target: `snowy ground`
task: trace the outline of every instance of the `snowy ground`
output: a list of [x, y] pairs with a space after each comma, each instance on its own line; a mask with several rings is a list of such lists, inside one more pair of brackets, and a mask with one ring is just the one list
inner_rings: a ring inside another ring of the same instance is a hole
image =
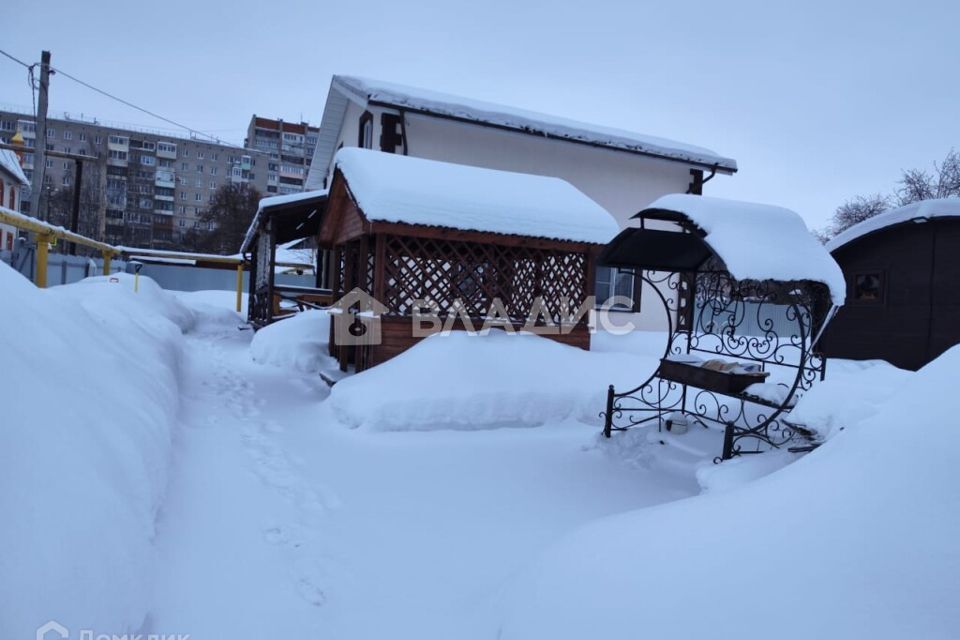
[[202, 325], [186, 339], [182, 423], [169, 492], [160, 520], [157, 542], [161, 556], [157, 598], [147, 631], [158, 633], [188, 632], [197, 639], [264, 637], [398, 638], [491, 637], [491, 613], [500, 589], [541, 549], [582, 524], [602, 516], [696, 494], [695, 479], [667, 477], [629, 465], [614, 464], [595, 447], [596, 428], [572, 421], [522, 429], [390, 432], [350, 429], [338, 422], [325, 403], [329, 391], [316, 375], [253, 362], [248, 348], [251, 334], [226, 321]]
[[[538, 338], [497, 336], [480, 351], [476, 342], [424, 343], [402, 359], [339, 383], [332, 393], [315, 373], [326, 364], [314, 335], [325, 333], [322, 319], [308, 314], [279, 331], [241, 332], [232, 296], [201, 292], [172, 297], [147, 285], [137, 296], [101, 281], [36, 292], [2, 272], [4, 292], [23, 297], [1, 336], [23, 335], [32, 317], [37, 340], [2, 343], [16, 357], [17, 385], [0, 385], [1, 406], [17, 406], [15, 428], [2, 428], [0, 506], [17, 526], [4, 526], [0, 559], [0, 637], [33, 637], [33, 628], [51, 618], [98, 633], [189, 634], [193, 640], [304, 637], [358, 639], [658, 637], [949, 637], [957, 627], [960, 518], [952, 460], [959, 447], [953, 414], [939, 403], [960, 365], [960, 350], [915, 375], [880, 363], [830, 362], [830, 377], [795, 412], [832, 438], [812, 455], [753, 456], [713, 467], [717, 434], [692, 432], [679, 437], [633, 430], [610, 441], [599, 440], [591, 390], [648, 373], [661, 346], [656, 335], [601, 336], [593, 353], [566, 350]], [[480, 375], [471, 386], [462, 378], [477, 367], [505, 366], [520, 353], [533, 354], [550, 385]], [[54, 411], [30, 412], [46, 398], [44, 373], [62, 365], [65, 348], [80, 362], [50, 388], [71, 399], [71, 420]], [[50, 454], [70, 475], [25, 471], [28, 461]], [[111, 454], [151, 464], [147, 480], [133, 462], [110, 468]], [[70, 509], [69, 527], [48, 529], [59, 505]], [[411, 372], [426, 370], [445, 384], [423, 385]], [[85, 381], [84, 362], [111, 372]], [[99, 474], [80, 473], [88, 456], [97, 456]], [[44, 350], [45, 331], [61, 335], [57, 349]], [[294, 343], [306, 339], [315, 357], [302, 358]], [[904, 423], [924, 436], [906, 437]], [[417, 397], [429, 415], [416, 416]]]

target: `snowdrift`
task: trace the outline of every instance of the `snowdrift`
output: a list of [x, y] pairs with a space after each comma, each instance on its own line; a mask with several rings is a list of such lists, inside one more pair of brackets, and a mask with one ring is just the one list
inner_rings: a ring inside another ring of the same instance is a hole
[[0, 320], [0, 496], [0, 638], [33, 638], [37, 627], [53, 619], [70, 628], [116, 633], [138, 630], [146, 615], [153, 558], [151, 543], [155, 516], [163, 493], [173, 425], [178, 405], [177, 368], [183, 330], [193, 325], [193, 314], [147, 278], [140, 277], [140, 293], [133, 293], [131, 275], [92, 278], [73, 285], [41, 290], [0, 262], [0, 295], [4, 302]]
[[305, 373], [317, 373], [322, 370], [338, 367], [337, 363], [329, 354], [328, 346], [330, 326], [330, 316], [326, 311], [316, 310], [308, 310], [266, 326], [257, 331], [250, 345], [251, 357], [255, 362], [279, 366], [296, 370]]
[[960, 494], [956, 490], [960, 435], [955, 407], [949, 400], [960, 365], [960, 345], [905, 380], [896, 393], [879, 402], [875, 412], [834, 435], [824, 446], [785, 468], [734, 490], [708, 494], [595, 522], [554, 546], [510, 589], [505, 601], [500, 635], [504, 640], [546, 637], [555, 639], [663, 637], [814, 638], [954, 638], [960, 625], [960, 545]]
[[333, 388], [329, 402], [341, 421], [349, 425], [381, 430], [465, 429], [539, 425], [545, 422], [573, 418], [594, 422], [604, 407], [607, 384], [628, 385], [641, 381], [657, 367], [656, 359], [633, 354], [590, 352], [535, 335], [515, 334], [495, 330], [484, 336], [455, 332], [431, 336], [393, 359], [340, 382]]

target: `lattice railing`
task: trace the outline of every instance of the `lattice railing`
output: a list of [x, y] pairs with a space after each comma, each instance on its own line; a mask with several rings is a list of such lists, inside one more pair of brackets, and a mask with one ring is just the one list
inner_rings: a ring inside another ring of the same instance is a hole
[[545, 316], [558, 323], [569, 316], [569, 306], [582, 304], [588, 293], [587, 275], [588, 257], [583, 253], [546, 249], [397, 236], [387, 236], [384, 240], [384, 304], [388, 307], [390, 315], [405, 316], [412, 314], [415, 302], [426, 301], [441, 316], [451, 313], [458, 301], [471, 318], [482, 318], [487, 316], [495, 299], [500, 301], [507, 316], [514, 322], [525, 322], [538, 297], [542, 299]]

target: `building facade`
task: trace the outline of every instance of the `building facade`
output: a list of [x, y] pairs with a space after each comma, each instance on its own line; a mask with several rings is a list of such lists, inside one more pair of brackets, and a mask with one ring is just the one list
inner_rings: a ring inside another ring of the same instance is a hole
[[[706, 182], [716, 175], [732, 175], [738, 170], [735, 160], [699, 146], [544, 114], [386, 82], [337, 75], [332, 78], [322, 118], [318, 140], [306, 184], [308, 191], [330, 187], [336, 152], [343, 147], [355, 146], [451, 163], [563, 178], [611, 213], [622, 228], [631, 225], [631, 217], [659, 197], [671, 193], [702, 194]], [[615, 295], [632, 300], [632, 311], [640, 311], [644, 286], [628, 271], [600, 267], [597, 271], [597, 296], [601, 301]], [[649, 325], [659, 327], [663, 319], [651, 318]]]
[[[248, 184], [262, 193], [267, 193], [270, 155], [257, 151], [201, 139], [180, 137], [159, 132], [142, 131], [105, 125], [94, 120], [48, 116], [46, 132], [41, 137], [32, 115], [0, 110], [0, 140], [7, 142], [19, 130], [26, 146], [23, 168], [31, 182], [36, 171], [31, 150], [43, 138], [49, 150], [97, 158], [84, 164], [82, 200], [96, 211], [86, 211], [86, 226], [80, 230], [110, 243], [149, 248], [176, 249], [190, 230], [203, 228], [200, 216], [218, 188], [225, 184]], [[47, 157], [43, 175], [48, 210], [66, 189], [72, 192], [75, 170], [73, 160]], [[26, 195], [21, 200], [21, 211], [29, 214], [30, 199]]]
[[283, 195], [304, 191], [306, 179], [316, 147], [320, 128], [312, 126], [305, 122], [295, 123], [253, 115], [249, 123], [245, 146], [268, 155], [266, 192], [270, 194]]
[[[21, 199], [24, 193], [29, 193], [29, 182], [21, 167], [19, 157], [12, 151], [0, 148], [0, 206], [15, 211], [19, 211]], [[0, 223], [0, 253], [13, 251], [18, 234], [17, 229], [13, 226]]]

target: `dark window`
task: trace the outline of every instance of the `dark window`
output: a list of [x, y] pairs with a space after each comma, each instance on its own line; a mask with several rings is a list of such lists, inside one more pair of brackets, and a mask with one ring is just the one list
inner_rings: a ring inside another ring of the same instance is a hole
[[392, 153], [396, 153], [397, 149], [403, 144], [401, 118], [398, 114], [384, 113], [381, 116], [381, 126], [380, 147], [381, 151]]
[[364, 112], [360, 118], [359, 123], [358, 146], [369, 149], [372, 148], [373, 136], [373, 115], [369, 112]]
[[853, 295], [854, 301], [861, 302], [875, 302], [879, 303], [883, 301], [883, 273], [878, 271], [872, 272], [859, 273], [854, 275], [854, 288]]

